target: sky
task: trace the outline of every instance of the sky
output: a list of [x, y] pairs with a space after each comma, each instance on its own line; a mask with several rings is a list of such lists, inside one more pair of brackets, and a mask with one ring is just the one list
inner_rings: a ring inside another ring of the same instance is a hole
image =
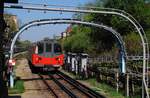
[[[48, 37], [53, 38], [53, 36], [60, 36], [60, 33], [64, 31], [68, 26], [70, 24], [50, 24], [52, 25], [48, 24], [50, 25], [46, 25], [35, 27], [29, 28], [29, 29], [25, 31], [19, 36], [21, 40], [29, 40], [33, 42], [40, 40], [41, 40], [45, 37]], [[43, 11], [34, 11], [14, 9], [5, 9], [5, 12], [10, 13], [17, 16], [17, 17], [19, 21], [21, 26], [20, 27], [26, 23], [27, 23], [34, 20], [40, 19], [44, 19], [59, 18], [71, 18], [74, 13], [68, 13], [62, 12], [64, 13], [58, 12], [48, 12], [44, 13]], [[26, 3], [43, 4], [60, 5], [73, 6], [77, 6], [86, 4], [86, 3], [94, 1], [95, 0], [19, 0], [19, 3]]]

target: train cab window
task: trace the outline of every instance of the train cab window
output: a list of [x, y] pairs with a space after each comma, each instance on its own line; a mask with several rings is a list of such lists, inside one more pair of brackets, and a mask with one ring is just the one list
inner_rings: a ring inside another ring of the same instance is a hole
[[52, 48], [52, 47], [51, 43], [46, 43], [46, 52], [51, 52]]
[[44, 52], [44, 48], [42, 47], [44, 47], [43, 43], [39, 43], [38, 46], [38, 52], [39, 54]]
[[55, 53], [59, 53], [62, 52], [61, 47], [59, 44], [54, 44], [54, 51]]

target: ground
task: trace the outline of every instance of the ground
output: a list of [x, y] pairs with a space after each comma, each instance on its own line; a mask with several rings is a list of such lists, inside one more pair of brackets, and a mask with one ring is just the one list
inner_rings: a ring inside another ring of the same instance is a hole
[[[17, 97], [9, 97], [12, 98], [53, 98], [53, 96], [50, 92], [48, 88], [41, 79], [39, 75], [38, 74], [34, 74], [32, 73], [28, 64], [28, 61], [25, 59], [21, 59], [17, 61], [17, 66], [15, 71], [16, 77], [18, 77], [22, 80], [24, 81], [25, 92], [21, 94], [14, 95], [12, 95]], [[87, 86], [91, 87], [93, 88], [90, 84], [86, 82], [80, 81], [81, 82]], [[56, 87], [53, 88], [55, 89], [59, 92], [60, 92], [59, 89], [56, 89]], [[62, 98], [66, 98], [65, 96], [63, 97], [63, 93], [61, 96], [61, 98]], [[51, 86], [54, 86], [54, 84], [51, 84]], [[58, 93], [60, 94], [62, 93], [60, 93]]]
[[17, 67], [15, 73], [16, 71], [16, 77], [20, 77], [20, 79], [24, 81], [25, 92], [22, 94], [20, 94], [21, 98], [52, 98], [52, 97], [49, 93], [47, 88], [40, 79], [38, 75], [36, 74], [32, 74], [32, 73], [28, 64], [28, 63], [26, 59], [22, 59], [18, 61], [19, 63]]

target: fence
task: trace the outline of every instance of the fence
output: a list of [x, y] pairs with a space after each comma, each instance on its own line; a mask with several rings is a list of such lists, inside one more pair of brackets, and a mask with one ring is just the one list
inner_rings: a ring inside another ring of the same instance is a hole
[[[97, 81], [101, 83], [104, 82], [110, 85], [114, 88], [115, 88], [118, 93], [119, 89], [121, 90], [124, 90], [125, 92], [125, 94], [127, 94], [131, 96], [133, 96], [137, 94], [140, 94], [142, 81], [142, 74], [138, 73], [132, 73], [132, 71], [129, 72], [129, 71], [125, 74], [121, 74], [119, 71], [118, 66], [119, 68], [116, 58], [115, 59], [111, 56], [103, 56], [96, 58], [92, 58], [87, 54], [82, 53], [78, 54], [74, 53], [68, 53], [66, 54], [65, 63], [64, 69], [75, 74], [77, 74], [81, 77], [80, 78], [84, 79], [93, 77], [96, 78]], [[108, 63], [108, 67], [107, 65]]]

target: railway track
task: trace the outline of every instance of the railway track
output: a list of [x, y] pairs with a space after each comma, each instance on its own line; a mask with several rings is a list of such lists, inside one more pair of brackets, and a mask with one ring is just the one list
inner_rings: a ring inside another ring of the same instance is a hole
[[96, 92], [89, 88], [79, 82], [75, 80], [63, 73], [59, 71], [58, 71], [53, 74], [44, 75], [40, 75], [40, 76], [44, 83], [47, 87], [51, 94], [56, 98], [105, 98], [105, 97]]
[[47, 78], [43, 78], [46, 76], [39, 75], [43, 82], [46, 86], [47, 87], [49, 92], [56, 98], [60, 98], [59, 97], [54, 90], [49, 84], [46, 79]]

